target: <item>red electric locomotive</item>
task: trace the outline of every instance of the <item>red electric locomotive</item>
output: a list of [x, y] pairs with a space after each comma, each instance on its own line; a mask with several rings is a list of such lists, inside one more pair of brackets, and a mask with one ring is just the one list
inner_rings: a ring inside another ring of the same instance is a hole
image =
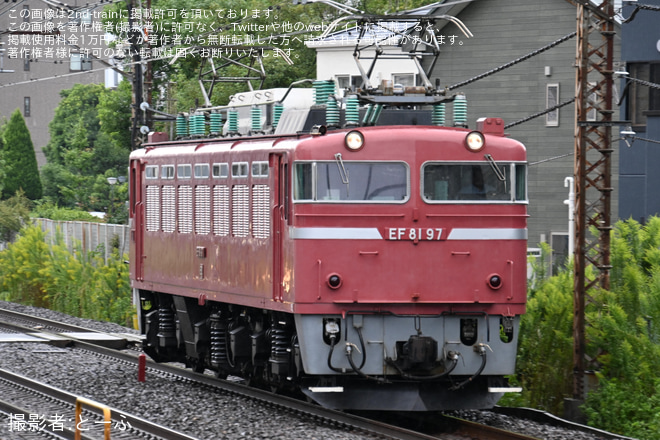
[[[508, 388], [504, 376], [514, 373], [519, 321], [526, 302], [526, 153], [523, 144], [505, 137], [502, 119], [480, 119], [475, 130], [431, 125], [447, 99], [411, 97], [405, 102], [432, 106], [431, 113], [362, 99], [339, 106], [332, 98], [307, 110], [290, 109], [265, 124], [278, 127], [270, 134], [237, 135], [236, 113], [224, 108], [229, 120], [221, 137], [190, 136], [183, 140], [157, 142], [158, 134], [143, 148], [132, 153], [130, 163], [131, 273], [146, 353], [157, 361], [182, 361], [199, 371], [210, 368], [220, 376], [237, 375], [257, 385], [300, 391], [324, 406], [341, 409], [418, 411], [492, 407]], [[264, 128], [264, 119], [258, 112], [250, 127]], [[389, 97], [404, 102], [405, 95]], [[279, 132], [284, 125], [292, 135]]]

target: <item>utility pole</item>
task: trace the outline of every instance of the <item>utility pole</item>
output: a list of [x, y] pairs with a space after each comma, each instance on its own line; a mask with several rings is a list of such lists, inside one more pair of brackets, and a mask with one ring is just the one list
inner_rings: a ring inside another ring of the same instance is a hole
[[140, 37], [140, 31], [138, 27], [134, 25], [133, 16], [133, 5], [132, 0], [128, 0], [128, 5], [129, 45], [129, 50], [132, 55], [133, 72], [132, 85], [132, 114], [131, 137], [131, 150], [137, 149], [142, 142], [143, 135], [140, 130], [144, 123], [144, 111], [139, 107], [143, 101], [143, 72], [139, 41]]
[[[577, 9], [576, 92], [576, 115], [574, 159], [575, 197], [574, 309], [573, 332], [574, 342], [573, 365], [573, 398], [580, 403], [585, 397], [584, 379], [586, 367], [585, 306], [591, 299], [587, 291], [592, 288], [609, 289], [611, 213], [611, 199], [612, 189], [611, 180], [612, 126], [620, 123], [612, 120], [613, 80], [614, 0], [604, 0], [598, 7], [587, 0], [569, 0]], [[594, 268], [594, 278], [588, 281], [585, 274], [588, 264]]]

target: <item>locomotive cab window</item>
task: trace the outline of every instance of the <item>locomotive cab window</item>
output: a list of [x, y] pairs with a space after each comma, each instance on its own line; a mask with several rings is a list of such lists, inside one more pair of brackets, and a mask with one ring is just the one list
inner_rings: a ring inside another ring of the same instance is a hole
[[294, 200], [299, 201], [330, 202], [347, 202], [404, 203], [409, 197], [409, 170], [407, 164], [402, 162], [359, 162], [343, 161], [339, 156], [336, 161], [301, 163], [296, 163], [294, 169]]
[[422, 169], [422, 192], [424, 200], [428, 202], [469, 202], [474, 201], [503, 202], [526, 201], [526, 169], [524, 164], [498, 163], [494, 162], [486, 163], [426, 163]]

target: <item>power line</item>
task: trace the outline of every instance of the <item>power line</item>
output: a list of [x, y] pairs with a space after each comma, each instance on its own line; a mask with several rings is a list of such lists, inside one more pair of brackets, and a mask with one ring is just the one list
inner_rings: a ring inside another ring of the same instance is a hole
[[638, 12], [641, 10], [643, 10], [660, 11], [660, 6], [646, 5], [636, 5], [635, 8], [631, 14], [631, 16], [626, 19], [623, 20], [622, 23], [627, 23], [633, 20]]
[[530, 166], [537, 165], [543, 163], [560, 159], [565, 157], [572, 156], [574, 155], [574, 151], [569, 153], [544, 159], [534, 162], [529, 163], [528, 165]]
[[571, 103], [575, 102], [575, 97], [569, 100], [549, 108], [543, 111], [529, 116], [509, 124], [506, 124], [504, 128], [507, 129], [514, 126], [521, 124], [530, 120], [544, 115], [565, 106]]
[[638, 140], [651, 143], [658, 144], [660, 145], [660, 141], [651, 139], [634, 136], [630, 136], [629, 139], [631, 139], [629, 146], [632, 146], [632, 143], [636, 140]]
[[521, 57], [477, 76], [448, 87], [448, 90], [452, 90], [461, 87], [499, 72], [514, 65], [540, 54], [572, 38], [576, 36], [577, 32], [572, 32], [549, 44]]
[[625, 78], [633, 82], [634, 82], [647, 86], [651, 88], [658, 89], [660, 90], [660, 84], [654, 83], [647, 81], [627, 76], [623, 77]]

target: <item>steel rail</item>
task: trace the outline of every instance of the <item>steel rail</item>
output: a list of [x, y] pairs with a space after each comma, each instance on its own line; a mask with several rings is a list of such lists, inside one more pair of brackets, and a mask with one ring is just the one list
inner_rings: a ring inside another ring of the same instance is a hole
[[[64, 323], [44, 318], [34, 316], [18, 312], [0, 308], [0, 318], [4, 315], [15, 319], [29, 322], [33, 322], [41, 326], [60, 329], [65, 332], [75, 332], [73, 333], [82, 332], [103, 334], [104, 332], [86, 328], [72, 324]], [[41, 331], [42, 329], [33, 328], [29, 330], [34, 331]]]
[[[195, 440], [196, 438], [153, 423], [120, 410], [114, 408], [110, 408], [113, 422], [122, 423], [144, 433], [166, 440]], [[18, 385], [45, 396], [55, 399], [72, 406], [72, 413], [80, 396], [78, 396], [55, 387], [42, 383], [0, 368], [0, 378], [14, 384]], [[96, 414], [102, 414], [93, 407], [90, 411]]]
[[[380, 422], [330, 409], [285, 396], [254, 388], [238, 383], [198, 373], [170, 364], [160, 364], [147, 360], [147, 373], [153, 373], [177, 377], [206, 386], [236, 395], [259, 401], [267, 405], [280, 407], [284, 410], [312, 419], [322, 420], [329, 425], [341, 426], [347, 429], [364, 431], [366, 433], [392, 439], [411, 440], [436, 440], [438, 438]], [[120, 351], [93, 343], [81, 341], [72, 338], [71, 342], [76, 348], [90, 351], [130, 364], [134, 364], [137, 372], [138, 366], [138, 354], [130, 351]], [[25, 332], [34, 330], [11, 324], [15, 330]], [[133, 427], [139, 427], [141, 422], [127, 418]], [[54, 328], [62, 327], [56, 321], [44, 320], [50, 322]], [[112, 413], [120, 416], [128, 414], [113, 409]], [[29, 320], [40, 321], [41, 317]], [[28, 319], [30, 315], [23, 315]], [[163, 436], [164, 439], [171, 439]]]

